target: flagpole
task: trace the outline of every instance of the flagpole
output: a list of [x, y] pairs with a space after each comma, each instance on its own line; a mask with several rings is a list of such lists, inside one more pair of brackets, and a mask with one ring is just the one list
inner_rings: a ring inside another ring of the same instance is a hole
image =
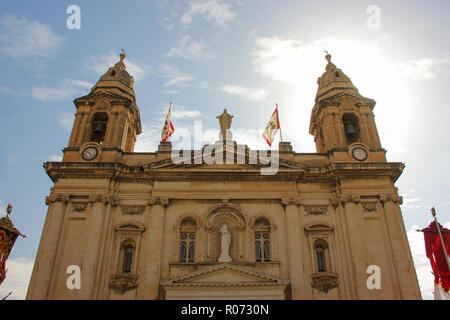
[[435, 224], [439, 235], [442, 248], [443, 249], [447, 264], [449, 272], [450, 270], [450, 261], [445, 247], [445, 243], [444, 243], [443, 239], [436, 216], [435, 208], [433, 207], [431, 210], [431, 212], [435, 220]]
[[280, 118], [278, 108], [278, 103], [276, 103], [277, 115], [278, 121], [280, 132], [281, 143], [282, 142], [283, 142], [281, 127]]

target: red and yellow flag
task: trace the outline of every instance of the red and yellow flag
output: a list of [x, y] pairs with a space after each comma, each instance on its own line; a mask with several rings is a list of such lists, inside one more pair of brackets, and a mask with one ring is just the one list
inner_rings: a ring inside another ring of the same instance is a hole
[[165, 123], [163, 128], [162, 131], [161, 136], [162, 142], [166, 142], [169, 137], [174, 133], [174, 127], [170, 119], [171, 115], [171, 111], [172, 103], [171, 101], [168, 113], [166, 117]]
[[270, 119], [268, 124], [263, 134], [263, 139], [267, 142], [270, 147], [272, 143], [277, 131], [280, 127], [279, 119], [278, 114], [278, 106], [276, 106], [276, 108]]
[[[450, 268], [447, 260], [450, 252], [450, 230], [445, 228], [434, 220], [428, 227], [421, 230], [424, 235], [426, 254], [430, 261], [434, 276], [435, 276], [435, 299], [446, 299], [450, 300]], [[436, 215], [434, 207], [431, 210], [434, 217]]]

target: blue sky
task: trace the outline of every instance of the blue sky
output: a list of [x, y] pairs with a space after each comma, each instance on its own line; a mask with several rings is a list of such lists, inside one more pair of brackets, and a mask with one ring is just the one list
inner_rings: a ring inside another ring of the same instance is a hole
[[[135, 77], [135, 89], [144, 132], [138, 137], [136, 151], [155, 151], [159, 142], [160, 130], [170, 101], [175, 102], [173, 118], [175, 133], [171, 138], [175, 146], [193, 147], [182, 139], [182, 133], [192, 131], [194, 121], [202, 121], [203, 137], [195, 137], [195, 143], [208, 143], [216, 140], [219, 126], [216, 117], [225, 107], [233, 116], [234, 139], [255, 149], [267, 148], [260, 135], [278, 102], [284, 140], [290, 140], [296, 152], [315, 152], [313, 137], [308, 134], [309, 119], [317, 87], [316, 80], [325, 71], [324, 49], [332, 53], [332, 61], [350, 77], [362, 94], [377, 101], [374, 111], [381, 140], [389, 161], [403, 161], [407, 166], [397, 185], [404, 200], [402, 210], [424, 298], [431, 298], [432, 282], [429, 263], [424, 256], [422, 235], [413, 231], [417, 226], [424, 227], [431, 223], [430, 207], [435, 205], [441, 223], [450, 226], [450, 173], [448, 88], [450, 65], [449, 23], [447, 17], [450, 7], [449, 1], [266, 1], [262, 0], [120, 1], [17, 1], [0, 2], [0, 60], [3, 75], [0, 79], [0, 115], [2, 119], [0, 146], [0, 207], [12, 202], [14, 223], [28, 238], [18, 240], [10, 256], [8, 278], [0, 289], [0, 297], [13, 290], [12, 298], [24, 298], [47, 209], [44, 200], [53, 185], [41, 165], [46, 161], [58, 161], [68, 141], [75, 111], [72, 99], [86, 94], [104, 72], [117, 61], [121, 48], [125, 49], [127, 70]], [[68, 5], [78, 5], [81, 10], [81, 29], [72, 31], [66, 27]], [[380, 10], [377, 28], [370, 28], [373, 15], [370, 5]], [[274, 146], [278, 145], [278, 134]]]

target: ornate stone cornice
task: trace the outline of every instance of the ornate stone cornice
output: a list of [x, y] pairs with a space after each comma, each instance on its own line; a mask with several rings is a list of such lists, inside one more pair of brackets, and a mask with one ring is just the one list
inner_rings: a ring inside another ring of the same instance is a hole
[[289, 284], [286, 280], [282, 282], [275, 283], [271, 282], [210, 282], [208, 283], [204, 282], [178, 283], [174, 283], [162, 282], [163, 287], [184, 287], [195, 288], [206, 287], [213, 288], [236, 287], [285, 287]]
[[169, 160], [156, 166], [152, 164], [136, 166], [128, 166], [122, 163], [100, 162], [48, 162], [43, 165], [47, 173], [54, 182], [62, 178], [80, 178], [84, 179], [99, 178], [112, 179], [116, 181], [148, 183], [156, 181], [294, 181], [302, 183], [329, 183], [336, 180], [347, 179], [364, 179], [388, 177], [394, 182], [400, 175], [404, 167], [403, 163], [334, 163], [318, 167], [307, 166], [300, 164], [288, 167], [281, 167], [275, 175], [262, 175], [259, 167], [255, 165], [244, 168], [230, 168], [225, 165], [221, 168], [216, 166], [200, 165], [175, 165]]

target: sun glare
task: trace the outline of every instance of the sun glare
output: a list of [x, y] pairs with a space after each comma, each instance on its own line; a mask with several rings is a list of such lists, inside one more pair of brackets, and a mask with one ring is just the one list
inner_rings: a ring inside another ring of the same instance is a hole
[[283, 113], [292, 115], [288, 118], [284, 119], [285, 131], [291, 132], [300, 143], [301, 152], [314, 152], [314, 145], [308, 133], [310, 113], [313, 106], [317, 87], [317, 80], [325, 71], [326, 62], [324, 58], [326, 49], [332, 56], [331, 61], [348, 76], [359, 90], [361, 95], [373, 99], [377, 102], [374, 112], [376, 116], [377, 126], [383, 146], [388, 150], [397, 150], [389, 156], [394, 157], [406, 151], [404, 144], [408, 130], [408, 114], [407, 109], [410, 104], [406, 82], [399, 64], [386, 58], [383, 54], [383, 49], [374, 44], [367, 44], [349, 40], [333, 39], [328, 38], [319, 40], [311, 44], [304, 44], [298, 40], [273, 38], [265, 38], [256, 40], [256, 45], [253, 55], [256, 70], [274, 80], [284, 82], [293, 86], [292, 96], [287, 100], [289, 104]]

